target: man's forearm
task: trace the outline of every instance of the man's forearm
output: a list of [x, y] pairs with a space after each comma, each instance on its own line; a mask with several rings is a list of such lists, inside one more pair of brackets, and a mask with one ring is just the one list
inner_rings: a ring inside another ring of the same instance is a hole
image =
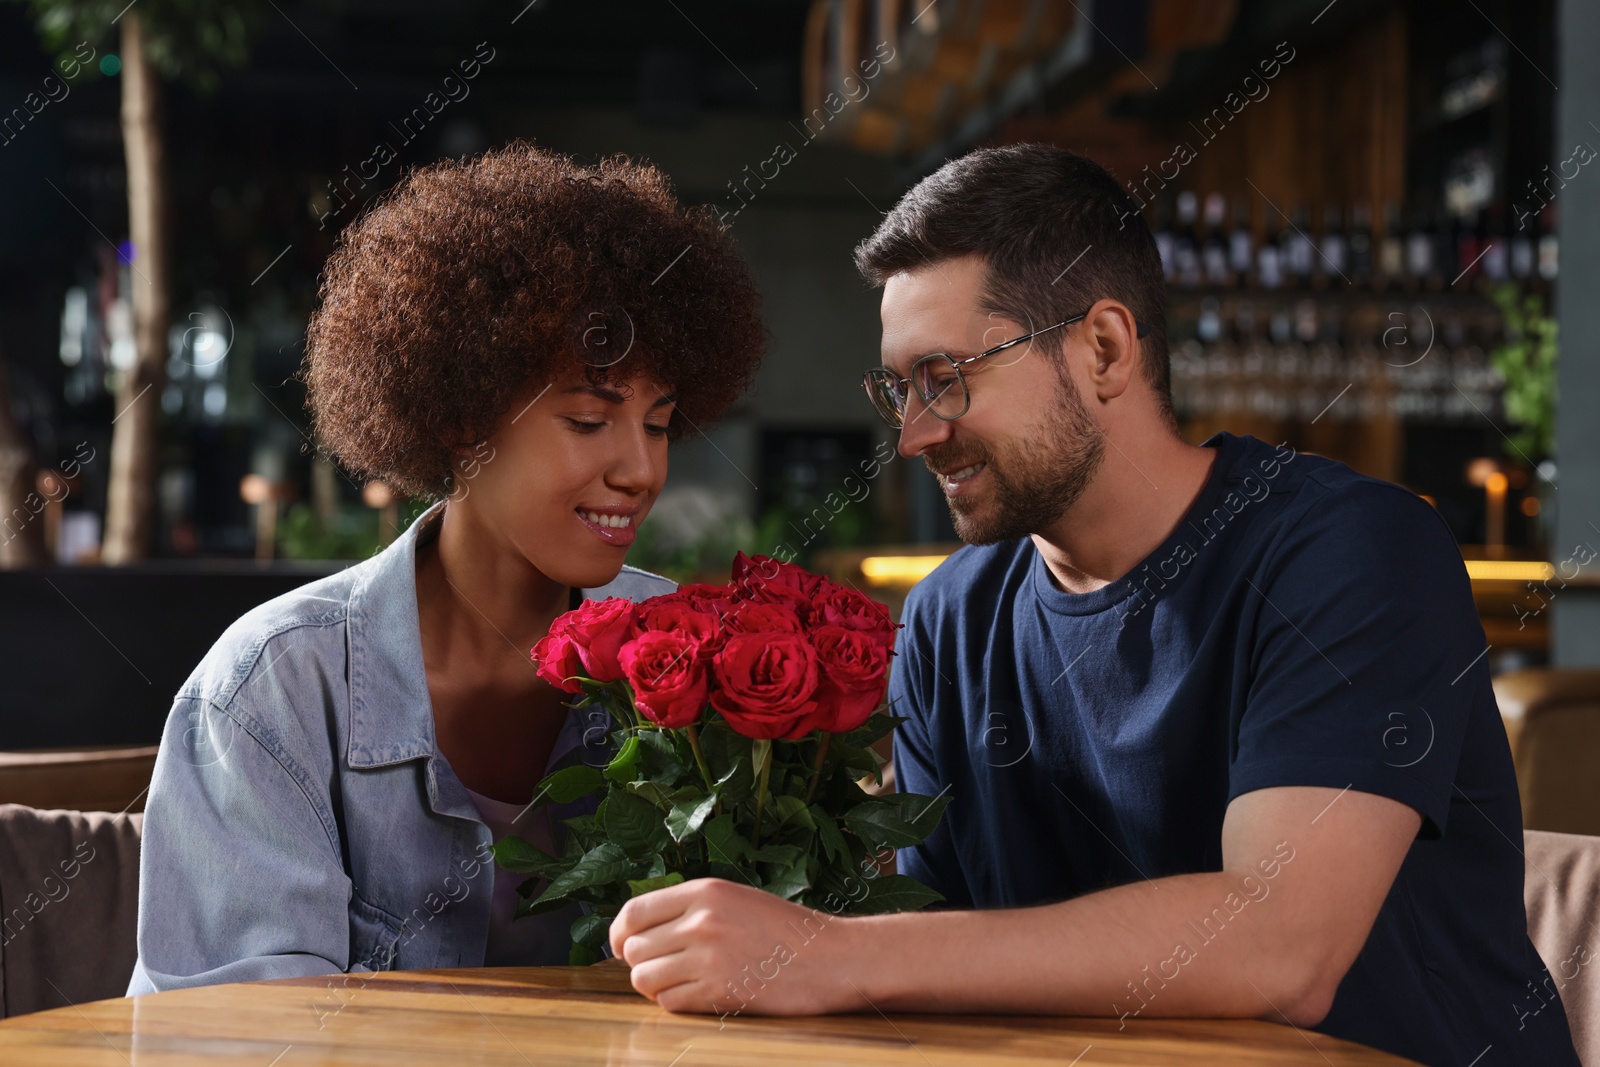
[[1316, 1023], [1324, 1010], [1306, 1007], [1311, 966], [1291, 930], [1270, 881], [1225, 872], [1177, 876], [1119, 887], [1058, 904], [1022, 909], [901, 914], [850, 919], [852, 940], [860, 945], [860, 993], [882, 1010], [933, 1010], [1135, 1016], [1157, 1015], [1255, 1017], [1279, 1011], [1296, 1024]]

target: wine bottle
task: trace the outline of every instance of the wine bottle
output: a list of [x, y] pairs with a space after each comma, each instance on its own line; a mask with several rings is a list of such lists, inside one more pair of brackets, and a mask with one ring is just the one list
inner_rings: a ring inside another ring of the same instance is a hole
[[1234, 200], [1233, 213], [1233, 226], [1229, 239], [1229, 266], [1241, 286], [1247, 284], [1255, 262], [1254, 243], [1250, 225], [1250, 203], [1245, 197]]
[[1226, 201], [1222, 193], [1210, 193], [1204, 200], [1205, 233], [1201, 256], [1206, 284], [1221, 287], [1230, 286], [1233, 280], [1229, 264], [1227, 245], [1224, 232]]
[[1487, 213], [1488, 221], [1481, 251], [1480, 271], [1483, 277], [1492, 284], [1503, 282], [1509, 277], [1509, 261], [1508, 252], [1510, 240], [1505, 231], [1504, 207], [1500, 201], [1495, 201], [1490, 206]]
[[1541, 235], [1538, 241], [1537, 265], [1539, 277], [1552, 283], [1558, 276], [1557, 204], [1551, 201], [1541, 212]]
[[1283, 285], [1283, 267], [1279, 221], [1275, 212], [1269, 212], [1268, 216], [1266, 237], [1257, 250], [1257, 265], [1256, 269], [1257, 283], [1263, 289], [1275, 290]]
[[1171, 215], [1169, 201], [1163, 196], [1156, 203], [1154, 239], [1162, 265], [1164, 279], [1169, 285], [1173, 282], [1175, 275], [1174, 252], [1174, 235], [1171, 229]]
[[1320, 249], [1315, 266], [1316, 272], [1328, 284], [1341, 283], [1348, 280], [1348, 250], [1347, 239], [1342, 227], [1342, 216], [1340, 206], [1331, 203], [1324, 210]]
[[1291, 226], [1286, 235], [1286, 272], [1297, 286], [1304, 287], [1309, 285], [1316, 253], [1309, 231], [1310, 225], [1309, 210], [1303, 205], [1296, 205], [1291, 216]]
[[1196, 238], [1197, 198], [1194, 192], [1185, 190], [1179, 193], [1177, 199], [1177, 224], [1174, 239], [1174, 270], [1176, 285], [1185, 288], [1195, 288], [1199, 286], [1201, 278], [1199, 251]]
[[1386, 287], [1397, 284], [1405, 275], [1405, 248], [1402, 227], [1401, 208], [1398, 203], [1391, 202], [1385, 205], [1385, 230], [1379, 250], [1378, 276]]
[[1372, 222], [1369, 206], [1364, 202], [1357, 202], [1353, 208], [1350, 227], [1347, 239], [1350, 279], [1355, 286], [1364, 286], [1370, 284], [1373, 274]]

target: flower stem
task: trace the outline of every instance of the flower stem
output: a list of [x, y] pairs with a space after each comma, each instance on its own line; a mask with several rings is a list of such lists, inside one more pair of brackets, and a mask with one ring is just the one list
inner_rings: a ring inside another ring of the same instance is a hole
[[821, 775], [829, 749], [832, 733], [824, 732], [821, 738], [819, 748], [814, 762], [813, 771], [805, 793], [804, 800], [807, 805], [811, 804], [820, 781]]
[[771, 761], [771, 741], [767, 739], [756, 739], [752, 745], [753, 757], [759, 752], [760, 766], [756, 795], [755, 820], [751, 835], [752, 848], [759, 848], [759, 844], [764, 800], [769, 788]]
[[693, 752], [697, 766], [708, 791], [713, 790], [714, 786], [699, 742], [698, 727], [692, 723], [686, 727], [686, 734]]

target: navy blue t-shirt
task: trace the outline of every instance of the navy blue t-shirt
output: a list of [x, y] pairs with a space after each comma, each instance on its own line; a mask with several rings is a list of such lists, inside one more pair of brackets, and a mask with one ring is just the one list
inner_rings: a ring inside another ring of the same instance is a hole
[[[1366, 942], [1318, 1030], [1433, 1064], [1577, 1065], [1565, 1014], [1526, 930], [1520, 805], [1508, 745], [1492, 691], [1482, 632], [1459, 551], [1442, 519], [1419, 496], [1331, 461], [1222, 432], [1205, 443], [1219, 454], [1193, 506], [1168, 539], [1127, 575], [1089, 594], [1062, 592], [1030, 539], [962, 548], [911, 591], [890, 686], [895, 712], [909, 717], [896, 734], [895, 763], [900, 789], [952, 798], [943, 820], [925, 844], [899, 852], [899, 869], [940, 890], [954, 907], [1034, 906], [1148, 878], [1222, 869], [1221, 827], [1229, 801], [1252, 790], [1286, 786], [1345, 788], [1392, 798], [1421, 812], [1424, 821]], [[1288, 834], [1286, 850], [1260, 859], [1253, 887], [1190, 928], [1185, 952], [1150, 964], [1170, 979], [1270, 886], [1295, 847]], [[1145, 980], [1110, 1009], [1131, 1015], [1160, 996], [1161, 982]]]

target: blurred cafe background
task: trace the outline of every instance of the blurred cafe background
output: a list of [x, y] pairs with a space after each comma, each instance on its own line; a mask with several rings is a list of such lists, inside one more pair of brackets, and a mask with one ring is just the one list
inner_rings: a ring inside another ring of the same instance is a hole
[[0, 784], [0, 802], [136, 812], [173, 693], [224, 627], [252, 605], [379, 550], [422, 508], [379, 483], [362, 484], [314, 446], [296, 378], [319, 271], [339, 230], [413, 166], [522, 138], [588, 159], [622, 151], [659, 164], [686, 200], [718, 208], [761, 287], [773, 345], [756, 387], [707, 438], [675, 447], [669, 482], [629, 561], [683, 580], [724, 578], [733, 551], [788, 553], [899, 608], [909, 587], [957, 545], [939, 489], [920, 461], [900, 459], [857, 384], [878, 358], [877, 295], [854, 274], [850, 252], [911, 183], [973, 146], [1044, 140], [1093, 156], [1143, 202], [1168, 270], [1174, 391], [1186, 438], [1197, 443], [1221, 428], [1329, 456], [1424, 495], [1454, 531], [1472, 581], [1532, 827], [1600, 834], [1600, 419], [1600, 165], [1600, 19], [1584, 0], [649, 0], [462, 0], [449, 6], [405, 0], [243, 0], [150, 48], [139, 7], [111, 4], [88, 29], [66, 13], [95, 5], [0, 0]]

